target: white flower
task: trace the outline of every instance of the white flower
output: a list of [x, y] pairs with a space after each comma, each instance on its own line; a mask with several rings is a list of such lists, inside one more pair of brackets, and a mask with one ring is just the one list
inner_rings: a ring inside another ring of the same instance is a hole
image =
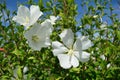
[[105, 60], [105, 55], [100, 55], [100, 58], [103, 60]]
[[105, 21], [104, 23], [100, 25], [101, 30], [106, 30], [107, 28], [107, 23]]
[[110, 68], [111, 64], [112, 63], [108, 63], [107, 65], [107, 69]]
[[90, 56], [90, 54], [82, 50], [89, 49], [87, 48], [91, 47], [91, 42], [92, 41], [88, 40], [88, 38], [84, 36], [80, 39], [81, 38], [77, 38], [77, 39], [74, 43], [74, 35], [71, 29], [67, 29], [65, 30], [59, 35], [64, 44], [61, 43], [57, 41], [52, 42], [53, 51], [53, 55], [58, 57], [60, 64], [60, 66], [64, 68], [65, 69], [67, 69], [73, 66], [74, 67], [80, 66], [79, 65], [79, 61], [84, 62], [88, 61]]
[[98, 15], [94, 15], [93, 18], [98, 18]]
[[26, 65], [23, 69], [23, 73], [25, 74], [28, 70], [28, 67]]
[[58, 15], [57, 17], [53, 16], [50, 16], [50, 19], [46, 19], [50, 22], [51, 22], [51, 23], [53, 26], [58, 18]]
[[50, 37], [49, 39], [51, 32], [52, 34], [53, 27], [50, 22], [48, 22], [47, 20], [42, 23], [41, 24], [41, 25], [37, 23], [34, 24], [33, 27], [30, 28], [30, 30], [26, 31], [24, 35], [25, 37], [28, 41], [29, 46], [34, 50], [41, 50], [42, 47], [48, 47], [50, 44]]
[[31, 5], [30, 10], [26, 7], [21, 5], [18, 7], [18, 9], [17, 16], [14, 16], [12, 20], [13, 20], [21, 25], [25, 26], [25, 29], [28, 29], [28, 27], [34, 24], [43, 13], [40, 11], [39, 6], [33, 5]]

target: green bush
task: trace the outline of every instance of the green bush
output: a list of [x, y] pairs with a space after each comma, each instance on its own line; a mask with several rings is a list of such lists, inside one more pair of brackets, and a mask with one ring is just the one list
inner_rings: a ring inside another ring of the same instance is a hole
[[52, 50], [53, 50], [52, 46], [47, 47], [43, 47], [40, 51], [33, 50], [28, 44], [27, 40], [24, 36], [25, 33], [24, 26], [19, 24], [12, 20], [15, 15], [17, 15], [17, 11], [12, 12], [6, 8], [6, 2], [1, 3], [0, 6], [0, 80], [119, 80], [120, 76], [120, 23], [119, 14], [113, 12], [116, 10], [112, 5], [112, 1], [110, 0], [83, 0], [85, 1], [79, 0], [49, 0], [47, 1], [43, 0], [39, 0], [36, 4], [33, 0], [29, 0], [29, 1], [22, 4], [17, 4], [19, 5], [29, 5], [27, 6], [35, 5], [39, 5], [40, 9], [43, 13], [42, 17], [37, 22], [41, 24], [41, 23], [47, 19], [52, 15], [57, 16], [59, 16], [59, 18], [55, 23], [55, 25], [53, 25], [54, 29], [51, 35], [50, 36], [51, 41], [58, 41], [62, 42], [62, 41], [59, 36], [59, 35], [62, 31], [66, 29], [70, 29], [74, 32], [75, 40], [77, 39], [77, 36], [88, 36], [89, 40], [91, 40], [92, 44], [92, 45], [89, 49], [85, 50], [85, 51], [90, 53], [90, 57], [89, 61], [85, 62], [86, 63], [80, 62], [78, 67], [72, 67], [68, 69], [65, 69], [61, 67], [58, 59], [55, 55], [54, 57]]

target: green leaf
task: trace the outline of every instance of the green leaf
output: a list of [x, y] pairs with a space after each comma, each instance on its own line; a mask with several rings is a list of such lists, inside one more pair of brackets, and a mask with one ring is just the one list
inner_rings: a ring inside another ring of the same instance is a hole
[[27, 59], [33, 59], [34, 61], [35, 57], [30, 57]]
[[19, 50], [16, 48], [12, 53], [18, 56], [21, 55], [23, 55], [23, 52]]
[[120, 31], [117, 31], [117, 36], [120, 41]]
[[19, 66], [18, 65], [17, 74], [19, 79], [22, 79], [22, 72], [21, 68], [23, 67]]
[[44, 6], [43, 4], [43, 0], [39, 0], [38, 4], [40, 8], [40, 10], [43, 10]]
[[75, 0], [68, 0], [68, 4], [69, 2], [70, 4], [75, 2], [73, 1]]

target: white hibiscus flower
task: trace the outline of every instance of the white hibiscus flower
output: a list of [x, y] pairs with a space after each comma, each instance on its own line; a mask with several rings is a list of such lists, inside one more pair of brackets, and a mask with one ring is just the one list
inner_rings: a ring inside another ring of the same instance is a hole
[[64, 68], [65, 69], [67, 69], [73, 66], [74, 67], [80, 66], [79, 65], [79, 61], [84, 62], [88, 61], [90, 56], [90, 54], [82, 50], [88, 49], [92, 45], [90, 40], [86, 37], [84, 36], [80, 39], [81, 38], [77, 38], [77, 39], [74, 43], [74, 35], [71, 29], [67, 29], [65, 30], [59, 35], [61, 39], [63, 42], [63, 44], [57, 41], [52, 42], [53, 52], [54, 56], [57, 56], [59, 60], [60, 64], [60, 66]]
[[60, 17], [56, 16], [58, 17], [52, 16], [50, 16], [50, 19], [46, 19], [50, 22], [51, 22], [52, 25], [55, 25], [56, 20]]
[[34, 24], [43, 13], [40, 11], [39, 6], [33, 5], [31, 5], [30, 10], [26, 7], [21, 5], [18, 7], [18, 9], [17, 16], [14, 16], [12, 20], [13, 20], [21, 25], [25, 26], [25, 30], [26, 29], [30, 26]]
[[50, 44], [51, 46], [50, 41], [50, 34], [52, 33], [53, 27], [51, 23], [47, 21], [43, 21], [45, 22], [41, 23], [41, 25], [37, 23], [34, 24], [33, 27], [30, 28], [30, 30], [26, 31], [24, 35], [25, 37], [28, 41], [29, 46], [34, 50], [41, 50], [42, 47], [48, 47]]
[[106, 30], [107, 28], [107, 22], [105, 22], [100, 25], [101, 30]]

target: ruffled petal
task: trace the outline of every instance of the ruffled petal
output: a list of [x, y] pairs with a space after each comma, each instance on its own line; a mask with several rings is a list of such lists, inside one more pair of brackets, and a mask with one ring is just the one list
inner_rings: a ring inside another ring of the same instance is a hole
[[34, 24], [43, 13], [41, 12], [39, 6], [33, 5], [31, 5], [30, 10], [30, 19], [31, 17], [30, 23], [31, 25]]
[[83, 51], [80, 55], [80, 61], [83, 62], [87, 62], [89, 59], [90, 58], [90, 54], [86, 52]]
[[52, 51], [54, 56], [57, 56], [59, 54], [63, 54], [69, 50], [65, 47], [64, 46], [64, 45], [57, 41], [55, 41], [53, 42], [52, 43], [53, 50]]
[[79, 61], [73, 54], [71, 57], [71, 65], [74, 67], [78, 67], [79, 65]]
[[69, 48], [73, 48], [72, 47], [74, 40], [74, 35], [71, 29], [67, 29], [65, 30], [59, 35], [64, 44]]
[[72, 66], [70, 62], [70, 56], [66, 54], [60, 54], [56, 57], [58, 57], [60, 64], [61, 67], [65, 69], [67, 69], [71, 67]]
[[81, 38], [82, 46], [82, 50], [85, 50], [92, 46], [92, 42], [87, 38], [89, 37], [83, 36]]

